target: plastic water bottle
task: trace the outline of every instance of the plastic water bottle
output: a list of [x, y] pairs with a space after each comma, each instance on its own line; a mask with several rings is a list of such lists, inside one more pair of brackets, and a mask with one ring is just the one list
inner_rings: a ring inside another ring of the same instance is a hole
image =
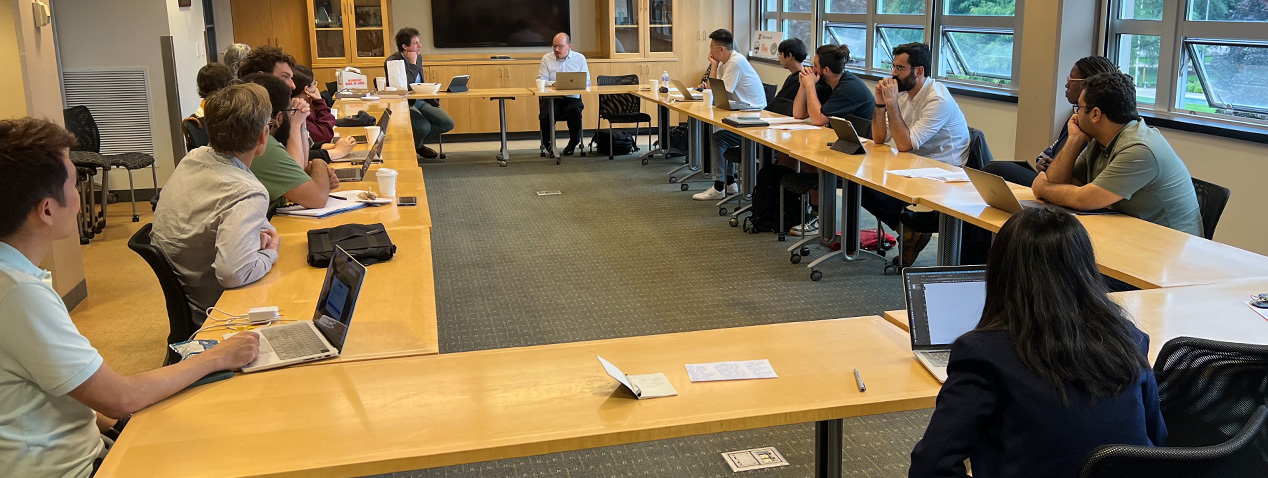
[[661, 83], [661, 85], [668, 85], [670, 81], [670, 77], [667, 71], [667, 70], [662, 72]]

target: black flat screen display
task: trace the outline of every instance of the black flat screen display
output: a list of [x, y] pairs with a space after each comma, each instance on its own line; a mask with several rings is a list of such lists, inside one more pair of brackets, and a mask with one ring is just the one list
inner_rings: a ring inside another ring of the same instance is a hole
[[449, 48], [550, 46], [554, 35], [560, 32], [570, 33], [570, 11], [569, 0], [432, 0], [432, 9], [434, 44], [438, 48]]

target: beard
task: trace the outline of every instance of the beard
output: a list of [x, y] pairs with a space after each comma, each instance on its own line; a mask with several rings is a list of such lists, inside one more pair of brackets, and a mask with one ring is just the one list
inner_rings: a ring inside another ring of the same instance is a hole
[[916, 79], [914, 75], [910, 75], [904, 79], [905, 78], [894, 77], [897, 83], [897, 87], [899, 92], [905, 92], [910, 91], [916, 87]]

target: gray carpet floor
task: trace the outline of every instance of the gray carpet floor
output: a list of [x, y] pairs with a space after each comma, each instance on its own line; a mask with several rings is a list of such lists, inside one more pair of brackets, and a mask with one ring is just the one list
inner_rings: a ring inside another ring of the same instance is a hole
[[[559, 166], [528, 151], [513, 152], [510, 167], [500, 168], [489, 153], [450, 153], [446, 162], [423, 165], [434, 226], [433, 247], [441, 353], [445, 353], [783, 322], [879, 314], [903, 306], [901, 278], [882, 274], [884, 259], [873, 257], [851, 263], [835, 260], [822, 264], [823, 280], [812, 282], [805, 264], [827, 250], [815, 247], [802, 265], [791, 265], [785, 248], [792, 242], [778, 242], [774, 234], [751, 235], [729, 226], [712, 202], [692, 201], [689, 195], [707, 186], [702, 180], [685, 193], [667, 181], [666, 172], [682, 160], [654, 159], [645, 167], [633, 156], [610, 161], [603, 157], [569, 157]], [[761, 476], [802, 477], [814, 474], [812, 423], [676, 439], [385, 475], [395, 477], [453, 477], [552, 476], [585, 477], [721, 477], [734, 475], [720, 457], [721, 452], [774, 445], [792, 465], [747, 473]], [[846, 477], [905, 477], [910, 450], [927, 425], [930, 410], [846, 419], [843, 452]], [[917, 264], [934, 262], [934, 242]], [[537, 196], [542, 190], [559, 190], [561, 195]]]

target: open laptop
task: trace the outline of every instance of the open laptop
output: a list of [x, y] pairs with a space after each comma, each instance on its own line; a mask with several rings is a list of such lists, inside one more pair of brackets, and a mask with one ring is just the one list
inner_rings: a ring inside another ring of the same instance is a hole
[[755, 106], [739, 101], [730, 100], [723, 80], [718, 78], [709, 78], [710, 89], [713, 91], [713, 99], [715, 107], [730, 111], [756, 111], [762, 109]]
[[693, 95], [690, 88], [685, 85], [679, 80], [671, 80], [675, 88], [683, 97], [682, 101], [688, 102], [695, 101], [703, 101], [703, 97], [698, 97]]
[[1046, 207], [1059, 209], [1075, 215], [1090, 215], [1113, 214], [1117, 212], [1107, 208], [1089, 211], [1083, 211], [1067, 208], [1059, 205], [1031, 200], [1019, 201], [1006, 182], [1001, 176], [966, 167], [963, 169], [976, 189], [989, 206], [1011, 213], [1017, 213], [1026, 208]]
[[863, 142], [859, 137], [852, 122], [843, 118], [833, 117], [829, 117], [829, 125], [837, 135], [837, 140], [830, 145], [832, 150], [852, 155], [865, 154], [865, 149], [863, 146]]
[[923, 267], [909, 267], [902, 270], [912, 349], [916, 359], [941, 382], [946, 382], [951, 344], [961, 335], [975, 328], [981, 318], [986, 293], [985, 266]]
[[259, 352], [255, 360], [242, 368], [245, 373], [265, 370], [318, 360], [337, 357], [342, 351], [358, 297], [366, 272], [365, 266], [359, 263], [340, 247], [336, 246], [329, 264], [312, 320], [259, 328], [254, 330], [260, 337]]
[[556, 81], [553, 87], [557, 90], [583, 90], [587, 88], [587, 72], [558, 72], [556, 75]]
[[369, 172], [370, 166], [373, 162], [373, 158], [377, 157], [381, 152], [384, 143], [383, 136], [385, 135], [380, 134], [380, 138], [375, 142], [374, 146], [370, 149], [365, 158], [361, 159], [361, 166], [353, 168], [339, 168], [335, 169], [336, 178], [341, 182], [358, 182], [364, 180], [367, 176]]
[[[390, 116], [390, 108], [386, 108], [376, 124], [379, 127], [381, 132], [386, 131], [388, 120]], [[368, 139], [366, 135], [354, 135], [350, 136], [355, 140], [357, 144], [364, 144], [368, 143]]]
[[468, 82], [471, 76], [467, 75], [459, 75], [452, 78], [446, 90], [447, 92], [456, 93], [464, 92], [468, 91]]

